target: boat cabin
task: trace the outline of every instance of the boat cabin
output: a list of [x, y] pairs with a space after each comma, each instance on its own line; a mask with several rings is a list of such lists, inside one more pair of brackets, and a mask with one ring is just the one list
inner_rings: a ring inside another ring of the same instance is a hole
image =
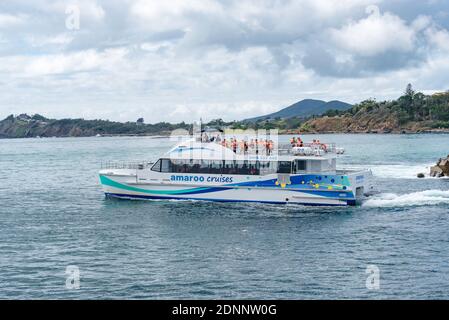
[[279, 160], [274, 161], [252, 160], [219, 160], [197, 159], [176, 159], [160, 158], [151, 168], [152, 171], [167, 173], [209, 174], [254, 175], [285, 174], [331, 173], [336, 171], [336, 158], [314, 158]]

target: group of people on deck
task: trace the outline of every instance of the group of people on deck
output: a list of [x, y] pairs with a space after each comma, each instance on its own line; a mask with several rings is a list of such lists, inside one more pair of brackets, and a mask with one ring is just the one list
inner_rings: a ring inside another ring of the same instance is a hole
[[218, 142], [218, 143], [222, 141], [221, 138], [220, 134], [208, 136], [207, 133], [201, 133], [201, 142]]
[[222, 138], [220, 134], [216, 135], [207, 135], [207, 133], [201, 133], [200, 142], [213, 142], [221, 144], [223, 146], [232, 150], [236, 153], [245, 153], [243, 154], [253, 153], [257, 154], [265, 152], [266, 155], [271, 155], [274, 148], [274, 144], [273, 140], [267, 139], [257, 139], [259, 138], [249, 140], [247, 139], [239, 140], [235, 137], [230, 139]]
[[[313, 139], [312, 143], [308, 143], [307, 145], [313, 148], [319, 148], [326, 151], [327, 149], [327, 145], [323, 143], [321, 143], [319, 139]], [[299, 137], [294, 137], [290, 139], [290, 141], [292, 148], [295, 147], [304, 147], [305, 145], [301, 138]]]
[[294, 137], [290, 139], [290, 143], [292, 147], [303, 147], [304, 145], [304, 143], [300, 137]]
[[272, 140], [264, 139], [252, 139], [248, 141], [244, 139], [239, 141], [234, 137], [229, 140], [225, 139], [221, 140], [221, 145], [227, 148], [231, 149], [236, 153], [243, 152], [244, 154], [253, 153], [258, 154], [264, 152], [268, 155], [271, 155], [274, 147], [274, 143]]

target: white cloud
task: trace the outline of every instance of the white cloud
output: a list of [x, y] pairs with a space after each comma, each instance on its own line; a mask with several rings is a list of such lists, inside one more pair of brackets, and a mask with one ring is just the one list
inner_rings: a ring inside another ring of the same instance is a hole
[[86, 1], [78, 1], [80, 7], [80, 11], [81, 15], [87, 15], [92, 18], [99, 20], [102, 20], [105, 16], [105, 12], [102, 6], [101, 6], [97, 3], [94, 1], [88, 0], [84, 0]]
[[211, 11], [212, 8], [218, 8], [219, 6], [218, 2], [207, 0], [193, 0], [189, 1], [179, 0], [164, 1], [152, 0], [138, 0], [131, 6], [131, 12], [137, 15], [150, 19], [157, 19], [164, 15], [181, 16], [186, 12], [206, 12]]
[[16, 15], [0, 13], [0, 28], [6, 28], [16, 26], [25, 22], [26, 18], [27, 18], [26, 15]]
[[60, 33], [62, 34], [58, 34], [50, 36], [39, 36], [41, 35], [35, 36], [33, 35], [27, 38], [27, 40], [33, 48], [34, 47], [42, 47], [50, 45], [64, 46], [67, 45], [73, 41], [74, 37], [74, 36], [67, 33]]
[[95, 0], [79, 0], [65, 1], [61, 0], [53, 1], [49, 1], [43, 0], [43, 4], [36, 6], [40, 9], [49, 12], [53, 13], [66, 14], [66, 9], [71, 6], [79, 8], [81, 20], [82, 19], [102, 20], [105, 17], [106, 13], [102, 5], [101, 5]]
[[436, 49], [444, 52], [449, 53], [449, 32], [444, 29], [440, 29], [430, 28], [426, 30], [426, 34], [429, 40], [430, 44], [431, 45], [435, 47]]
[[[38, 112], [51, 117], [73, 117], [104, 118], [133, 121], [142, 115], [147, 122], [223, 118], [227, 120], [246, 118], [270, 112], [304, 98], [335, 99], [356, 102], [369, 97], [392, 98], [400, 94], [407, 83], [412, 82], [418, 90], [442, 90], [449, 82], [449, 33], [437, 20], [442, 4], [435, 3], [434, 13], [424, 11], [416, 4], [411, 4], [407, 15], [380, 0], [318, 0], [284, 1], [274, 0], [252, 1], [222, 0], [162, 1], [124, 0], [76, 0], [69, 2], [80, 7], [82, 29], [72, 32], [65, 28], [67, 2], [62, 0], [3, 0], [1, 5], [0, 28], [0, 118], [11, 113]], [[372, 4], [379, 5], [380, 12], [365, 10]]]
[[189, 1], [179, 0], [164, 1], [154, 0], [137, 0], [131, 5], [130, 12], [137, 17], [145, 28], [155, 31], [158, 30], [158, 31], [177, 28], [188, 28], [189, 24], [189, 20], [186, 14], [197, 13], [207, 14], [219, 11], [221, 10], [221, 6], [216, 2], [212, 0], [193, 0]]
[[429, 16], [420, 15], [413, 21], [412, 26], [416, 33], [417, 32], [424, 30], [430, 26], [431, 26], [433, 22], [431, 17]]
[[12, 56], [0, 58], [0, 73], [9, 73], [13, 72], [15, 78], [21, 78], [26, 77], [31, 78], [49, 75], [68, 74], [75, 72], [82, 72], [91, 71], [100, 68], [108, 70], [123, 59], [127, 53], [127, 49], [118, 48], [116, 49], [108, 49], [103, 52], [99, 52], [95, 50], [89, 50], [65, 54], [56, 54], [30, 57], [24, 56]]
[[415, 42], [415, 33], [414, 29], [397, 16], [387, 12], [383, 14], [374, 12], [367, 17], [358, 21], [349, 23], [341, 28], [331, 30], [331, 35], [337, 46], [339, 46], [343, 49], [353, 53], [365, 56], [374, 56], [391, 50], [396, 51], [401, 51], [405, 52], [413, 50]]

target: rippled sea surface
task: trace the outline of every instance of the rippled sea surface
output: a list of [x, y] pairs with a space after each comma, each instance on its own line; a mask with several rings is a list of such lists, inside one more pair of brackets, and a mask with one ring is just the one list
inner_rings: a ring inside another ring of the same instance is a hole
[[[97, 174], [103, 160], [153, 160], [172, 145], [166, 138], [135, 137], [109, 138], [60, 138], [0, 140], [0, 298], [25, 299], [67, 298], [84, 299], [146, 298], [150, 299], [185, 298], [200, 299], [213, 298], [308, 299], [331, 298], [388, 298], [449, 299], [449, 180], [432, 178], [416, 179], [417, 172], [428, 172], [428, 167], [440, 157], [449, 155], [449, 135], [328, 135], [320, 137], [322, 141], [333, 141], [346, 148], [346, 154], [340, 158], [339, 164], [344, 167], [368, 167], [373, 170], [380, 193], [357, 207], [339, 208], [315, 208], [258, 204], [161, 201], [135, 201], [104, 199]], [[66, 268], [71, 264], [80, 269], [80, 288], [72, 291], [66, 288]], [[371, 291], [366, 287], [368, 265], [376, 265], [380, 271], [380, 289]]]

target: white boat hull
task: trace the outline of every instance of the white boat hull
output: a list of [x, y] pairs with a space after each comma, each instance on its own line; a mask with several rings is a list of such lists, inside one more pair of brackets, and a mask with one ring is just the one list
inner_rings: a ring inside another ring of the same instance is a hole
[[[353, 205], [364, 195], [354, 190], [358, 188], [365, 191], [369, 189], [370, 171], [365, 171], [343, 176], [312, 176], [316, 181], [309, 180], [311, 176], [291, 176], [291, 183], [286, 185], [278, 184], [276, 178], [265, 177], [264, 181], [247, 181], [242, 178], [240, 182], [230, 184], [184, 183], [165, 181], [139, 181], [136, 174], [121, 172], [114, 174], [104, 172], [99, 175], [105, 194], [110, 197], [130, 199], [162, 199], [199, 200], [229, 202], [254, 202], [284, 204], [291, 203], [306, 205], [343, 206]], [[344, 183], [331, 185], [325, 181], [324, 177], [335, 182], [336, 177], [343, 179]]]

